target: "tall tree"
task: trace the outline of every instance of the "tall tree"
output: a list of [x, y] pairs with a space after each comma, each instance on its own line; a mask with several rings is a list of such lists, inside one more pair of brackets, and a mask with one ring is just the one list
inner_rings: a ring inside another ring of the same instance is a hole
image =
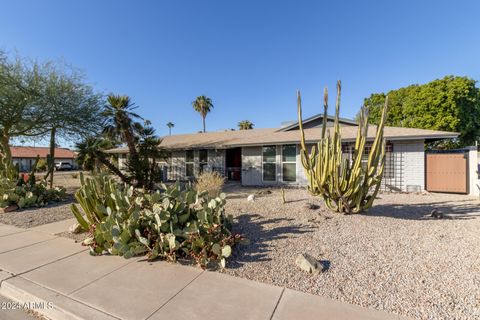
[[239, 130], [248, 130], [253, 129], [254, 125], [253, 123], [248, 120], [243, 120], [238, 123]]
[[44, 109], [39, 106], [38, 102], [41, 97], [40, 93], [41, 77], [39, 73], [39, 67], [38, 63], [28, 63], [22, 58], [18, 57], [12, 61], [8, 59], [4, 53], [0, 51], [0, 150], [5, 156], [6, 161], [11, 162], [11, 157], [10, 144], [12, 138], [20, 137], [31, 137], [40, 135], [46, 132], [45, 126], [48, 121], [48, 110]]
[[83, 75], [75, 70], [56, 63], [49, 62], [42, 66], [42, 83], [41, 96], [39, 103], [43, 109], [48, 111], [47, 121], [43, 127], [49, 131], [50, 149], [48, 160], [48, 171], [46, 178], [50, 179], [50, 187], [53, 187], [53, 178], [56, 142], [59, 137], [66, 141], [78, 140], [81, 137], [90, 135], [94, 132], [99, 132], [101, 127], [102, 121], [103, 99], [101, 95], [94, 93], [92, 87], [86, 84]]
[[[129, 168], [140, 168], [140, 161], [137, 146], [138, 139], [143, 127], [141, 123], [135, 120], [143, 120], [143, 118], [133, 111], [137, 108], [128, 96], [109, 95], [107, 99], [108, 103], [103, 114], [105, 117], [104, 128], [104, 132], [108, 137], [124, 142], [128, 146], [129, 152]], [[135, 185], [142, 186], [145, 182], [140, 180], [143, 176], [134, 171], [133, 175], [140, 179], [135, 181]]]
[[113, 95], [109, 95], [107, 99], [108, 103], [103, 114], [105, 118], [104, 125], [104, 133], [111, 137], [125, 142], [129, 149], [131, 159], [138, 158], [136, 147], [136, 140], [134, 128], [137, 119], [144, 120], [136, 113], [132, 111], [139, 107], [133, 104], [128, 96]]
[[171, 137], [171, 130], [174, 126], [174, 123], [170, 122], [169, 122], [166, 124], [169, 129], [169, 134]]
[[203, 95], [201, 95], [196, 98], [192, 103], [192, 105], [195, 111], [199, 112], [202, 118], [203, 124], [203, 131], [205, 134], [206, 130], [205, 119], [207, 115], [211, 110], [214, 107], [211, 99]]
[[364, 105], [369, 107], [370, 112], [369, 121], [374, 124], [378, 124], [381, 118], [381, 113], [386, 94], [389, 98], [389, 115], [386, 125], [392, 126], [461, 132], [456, 146], [472, 145], [480, 138], [480, 90], [475, 86], [476, 81], [466, 77], [448, 76], [422, 85], [413, 85], [388, 92], [387, 94], [382, 93], [376, 93], [365, 99]]

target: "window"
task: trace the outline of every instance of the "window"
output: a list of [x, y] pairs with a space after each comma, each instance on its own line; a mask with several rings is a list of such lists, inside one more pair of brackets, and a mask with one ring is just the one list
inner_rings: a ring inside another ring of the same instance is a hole
[[185, 163], [186, 173], [185, 172], [186, 177], [193, 177], [194, 175], [194, 151], [192, 150], [187, 150], [186, 153], [186, 159]]
[[276, 181], [276, 146], [264, 146], [262, 151], [263, 157], [263, 180], [266, 181]]
[[282, 148], [282, 173], [283, 181], [286, 182], [295, 182], [296, 180], [296, 155], [297, 151], [296, 149], [296, 145], [283, 145]]
[[208, 151], [206, 150], [199, 150], [199, 167], [200, 173], [204, 171], [204, 169], [208, 164]]

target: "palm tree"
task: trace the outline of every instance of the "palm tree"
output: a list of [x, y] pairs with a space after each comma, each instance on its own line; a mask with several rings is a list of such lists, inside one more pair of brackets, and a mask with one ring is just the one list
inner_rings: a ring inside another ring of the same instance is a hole
[[101, 163], [106, 166], [109, 170], [118, 176], [123, 182], [127, 183], [131, 180], [112, 163], [110, 162], [109, 157], [103, 150], [110, 148], [112, 145], [110, 141], [104, 139], [93, 137], [87, 137], [83, 141], [76, 143], [75, 148], [77, 152], [76, 160], [79, 165], [83, 166], [84, 169], [93, 171], [96, 166], [97, 161]]
[[171, 130], [174, 126], [174, 123], [170, 122], [169, 122], [166, 124], [169, 129], [169, 135], [171, 135]]
[[138, 107], [133, 104], [128, 96], [113, 95], [109, 95], [107, 99], [108, 103], [103, 114], [105, 118], [104, 126], [104, 133], [110, 138], [117, 139], [126, 143], [128, 147], [130, 156], [130, 161], [134, 163], [138, 162], [138, 153], [136, 149], [136, 145], [137, 137], [135, 132], [137, 128], [143, 126], [134, 120], [138, 119], [143, 120], [143, 118], [132, 111]]
[[205, 119], [207, 115], [211, 110], [213, 107], [213, 103], [211, 99], [203, 95], [196, 97], [196, 99], [192, 103], [192, 105], [195, 111], [199, 112], [202, 118], [203, 122], [203, 130], [204, 134], [206, 132], [205, 127]]
[[238, 123], [239, 130], [248, 130], [253, 129], [254, 125], [253, 123], [248, 120], [243, 120]]

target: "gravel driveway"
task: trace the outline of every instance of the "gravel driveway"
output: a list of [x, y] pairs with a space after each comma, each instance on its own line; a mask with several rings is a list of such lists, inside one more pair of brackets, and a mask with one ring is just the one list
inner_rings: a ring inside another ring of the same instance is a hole
[[[252, 240], [250, 245], [236, 247], [225, 272], [232, 275], [286, 287], [364, 306], [408, 316], [414, 319], [480, 319], [480, 203], [478, 199], [460, 195], [432, 194], [380, 194], [373, 208], [365, 214], [345, 215], [331, 213], [315, 198], [302, 189], [285, 190], [288, 203], [282, 204], [279, 190], [272, 189], [272, 194], [257, 197], [256, 202], [246, 202], [247, 195], [263, 189], [239, 189], [230, 194], [227, 203], [227, 212], [234, 215], [237, 221], [234, 228]], [[323, 262], [328, 270], [316, 276], [308, 275], [296, 267], [295, 259], [298, 254], [307, 252]], [[444, 219], [430, 218], [430, 211], [435, 208], [447, 215]], [[305, 208], [308, 203], [320, 205], [319, 209], [313, 210]]]

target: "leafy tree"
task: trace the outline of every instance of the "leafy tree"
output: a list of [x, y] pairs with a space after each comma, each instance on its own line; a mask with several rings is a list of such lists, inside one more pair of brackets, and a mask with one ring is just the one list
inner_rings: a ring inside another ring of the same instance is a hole
[[238, 123], [239, 130], [248, 130], [253, 129], [254, 125], [253, 123], [248, 120], [243, 120]]
[[42, 109], [48, 111], [48, 115], [42, 128], [47, 131], [50, 139], [50, 151], [47, 159], [48, 165], [48, 172], [45, 179], [50, 178], [50, 187], [53, 187], [53, 179], [55, 152], [56, 142], [59, 137], [65, 140], [71, 140], [90, 135], [94, 132], [98, 132], [101, 128], [102, 120], [103, 99], [101, 95], [94, 93], [92, 87], [86, 84], [83, 75], [73, 69], [64, 67], [58, 64], [48, 62], [42, 66], [41, 71], [42, 82], [41, 85], [41, 97], [38, 103]]
[[45, 126], [48, 121], [48, 110], [39, 107], [38, 103], [40, 96], [41, 77], [39, 71], [39, 67], [38, 63], [26, 63], [24, 59], [17, 57], [14, 61], [10, 61], [4, 53], [0, 52], [0, 150], [5, 156], [6, 161], [11, 162], [11, 158], [10, 143], [12, 138], [20, 137], [31, 137], [40, 135], [46, 132]]
[[169, 135], [171, 135], [171, 130], [174, 126], [174, 123], [170, 122], [169, 122], [166, 124], [169, 129]]
[[195, 111], [199, 112], [202, 118], [203, 124], [203, 130], [204, 134], [206, 132], [205, 119], [207, 115], [211, 110], [213, 107], [213, 103], [211, 99], [203, 95], [196, 97], [196, 99], [192, 103], [192, 105]]
[[369, 107], [370, 113], [369, 121], [376, 125], [380, 122], [382, 108], [387, 94], [389, 98], [389, 113], [386, 125], [403, 127], [460, 132], [459, 140], [456, 146], [472, 145], [479, 139], [480, 133], [480, 90], [475, 87], [476, 81], [466, 77], [448, 76], [422, 85], [413, 85], [384, 93], [376, 93], [365, 99], [364, 105]]

